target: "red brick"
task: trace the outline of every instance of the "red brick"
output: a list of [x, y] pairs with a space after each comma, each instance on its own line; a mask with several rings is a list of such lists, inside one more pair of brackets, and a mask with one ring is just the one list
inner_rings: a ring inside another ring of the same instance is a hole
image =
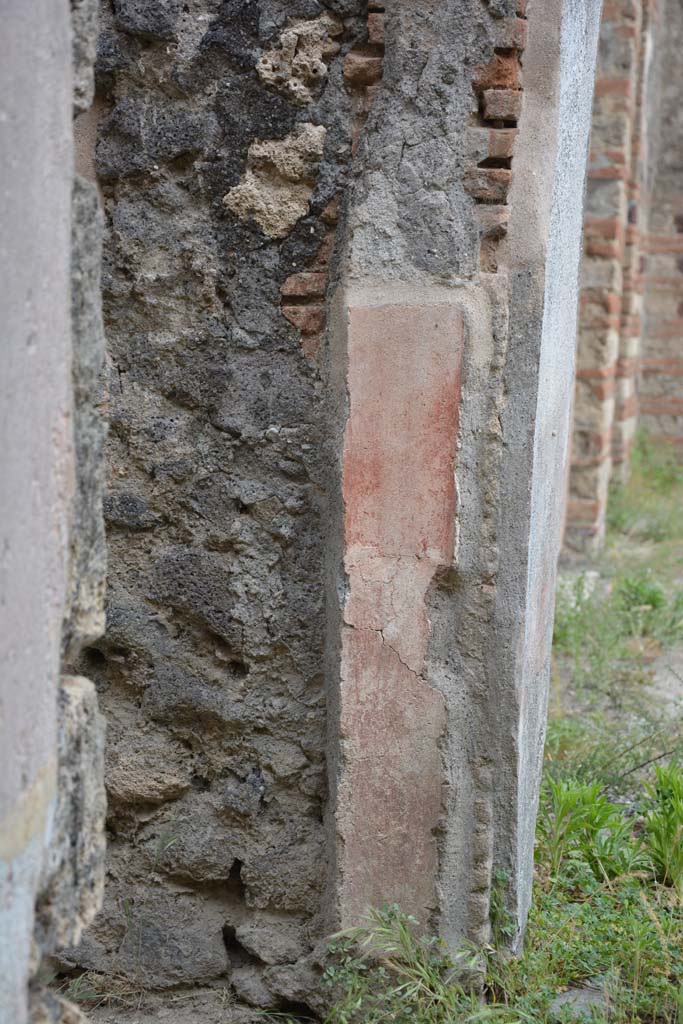
[[334, 231], [330, 231], [323, 240], [311, 268], [315, 270], [325, 269], [328, 263], [334, 249], [335, 239]]
[[281, 293], [284, 298], [299, 297], [321, 297], [325, 295], [326, 279], [326, 274], [322, 272], [313, 272], [307, 271], [294, 274], [287, 278], [281, 287]]
[[612, 95], [630, 97], [632, 89], [632, 83], [631, 79], [615, 79], [603, 78], [597, 80], [595, 84], [594, 97], [599, 98], [608, 95]]
[[567, 514], [569, 519], [573, 522], [580, 523], [590, 523], [599, 518], [605, 507], [598, 501], [587, 499], [570, 499], [568, 502]]
[[630, 154], [627, 154], [624, 149], [620, 148], [616, 149], [605, 149], [603, 155], [609, 159], [612, 163], [622, 165], [627, 163], [630, 158]]
[[335, 196], [327, 205], [320, 215], [323, 222], [329, 225], [334, 225], [337, 223], [339, 214], [339, 197]]
[[616, 370], [616, 365], [612, 363], [609, 367], [581, 368], [576, 370], [576, 378], [586, 380], [606, 380], [614, 377]]
[[680, 277], [670, 276], [644, 275], [643, 279], [643, 283], [653, 290], [664, 291], [678, 291], [681, 286], [681, 281]]
[[519, 119], [521, 113], [522, 97], [522, 92], [508, 89], [489, 89], [484, 92], [484, 118], [491, 120], [498, 120], [515, 121]]
[[663, 374], [673, 377], [683, 377], [683, 360], [674, 358], [666, 358], [646, 357], [642, 363], [642, 371], [644, 375]]
[[615, 395], [615, 383], [614, 379], [608, 379], [600, 382], [592, 382], [590, 386], [595, 397], [600, 401], [605, 401]]
[[678, 318], [674, 319], [661, 320], [658, 324], [650, 323], [648, 329], [648, 337], [654, 339], [679, 338], [683, 333], [683, 319]]
[[323, 306], [296, 305], [294, 306], [282, 306], [282, 314], [297, 328], [305, 335], [318, 333], [323, 329], [325, 322], [325, 310]]
[[511, 18], [505, 20], [502, 24], [497, 39], [497, 45], [501, 48], [515, 49], [520, 51], [525, 49], [527, 38], [527, 32], [528, 28], [526, 20], [519, 18]]
[[606, 296], [605, 308], [610, 312], [617, 313], [620, 311], [621, 305], [620, 297], [617, 293], [611, 292]]
[[586, 239], [585, 253], [590, 256], [595, 256], [603, 258], [610, 258], [621, 259], [623, 250], [622, 244], [618, 241], [610, 241], [594, 240]]
[[344, 77], [348, 85], [355, 88], [363, 88], [380, 80], [382, 73], [382, 57], [350, 51], [344, 61]]
[[618, 329], [620, 325], [620, 318], [615, 315], [608, 315], [592, 312], [586, 312], [581, 316], [580, 329], [601, 329], [605, 331], [612, 329]]
[[511, 158], [513, 155], [514, 144], [517, 134], [517, 129], [490, 129], [489, 134], [488, 156], [492, 158]]
[[308, 335], [302, 335], [301, 342], [301, 348], [307, 358], [312, 361], [316, 362], [321, 348], [322, 338], [321, 334], [312, 334]]
[[597, 379], [590, 377], [588, 372], [580, 371], [577, 374], [577, 381], [584, 381], [592, 396], [599, 402], [604, 402], [613, 397], [615, 393], [615, 380], [613, 374], [605, 379]]
[[627, 180], [628, 176], [628, 172], [627, 168], [618, 166], [598, 168], [590, 167], [587, 175], [589, 179], [604, 180]]
[[475, 68], [474, 85], [477, 90], [493, 88], [510, 89], [520, 89], [520, 66], [518, 56], [514, 53], [503, 54], [495, 53], [487, 65]]
[[632, 377], [636, 376], [640, 368], [640, 358], [619, 358], [617, 365], [617, 375], [620, 377]]
[[596, 289], [592, 288], [583, 288], [580, 294], [580, 305], [582, 309], [592, 306], [597, 306], [609, 313], [614, 314], [619, 314], [621, 307], [621, 297], [619, 293], [601, 288]]
[[587, 217], [584, 223], [585, 233], [588, 238], [599, 238], [609, 240], [622, 240], [624, 235], [624, 230], [622, 222], [619, 218], [603, 218]]
[[497, 273], [498, 269], [498, 244], [500, 239], [492, 235], [482, 237], [480, 249], [480, 268], [483, 273]]
[[503, 233], [507, 228], [510, 214], [510, 207], [503, 205], [483, 205], [476, 208], [476, 218], [479, 224], [481, 232], [488, 235], [493, 233], [499, 235]]
[[466, 191], [476, 199], [493, 203], [505, 203], [511, 180], [511, 171], [507, 169], [491, 168], [477, 168], [466, 173], [464, 177], [464, 184]]
[[368, 39], [371, 44], [381, 46], [384, 44], [384, 13], [370, 13], [368, 16]]
[[[632, 395], [618, 406], [615, 415], [615, 419], [621, 421], [638, 415], [639, 404], [637, 395]], [[680, 404], [683, 411], [683, 403]]]
[[648, 234], [643, 237], [643, 247], [646, 252], [654, 254], [660, 253], [662, 254], [683, 252], [683, 236], [679, 235], [671, 235], [673, 236]]

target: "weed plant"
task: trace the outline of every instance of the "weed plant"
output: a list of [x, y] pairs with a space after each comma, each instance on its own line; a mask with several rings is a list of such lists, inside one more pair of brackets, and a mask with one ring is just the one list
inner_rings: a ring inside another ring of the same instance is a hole
[[675, 763], [655, 768], [655, 782], [647, 784], [648, 798], [645, 819], [645, 830], [646, 844], [657, 880], [661, 883], [675, 886], [683, 901], [683, 773]]

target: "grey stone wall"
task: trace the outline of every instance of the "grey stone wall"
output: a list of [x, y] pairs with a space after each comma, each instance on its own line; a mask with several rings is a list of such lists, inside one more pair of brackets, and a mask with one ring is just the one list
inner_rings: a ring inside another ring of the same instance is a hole
[[[392, 852], [412, 850], [400, 795], [410, 781], [419, 781], [420, 853], [428, 871], [418, 899], [420, 915], [452, 945], [489, 937], [489, 901], [495, 872], [507, 874], [519, 941], [527, 914], [572, 366], [563, 338], [573, 332], [581, 192], [599, 3], [553, 0], [545, 16], [522, 2], [395, 4], [387, 18], [387, 75], [358, 155], [351, 216], [334, 208], [348, 181], [359, 130], [381, 73], [381, 6], [352, 0], [107, 0], [103, 5], [96, 69], [98, 125], [94, 159], [106, 220], [102, 293], [107, 338], [107, 633], [100, 639], [103, 551], [97, 511], [103, 439], [101, 350], [88, 347], [74, 378], [83, 391], [75, 446], [82, 445], [67, 656], [95, 681], [107, 723], [108, 840], [105, 907], [79, 943], [78, 928], [57, 962], [68, 973], [87, 969], [140, 991], [228, 987], [251, 1006], [316, 1004], [315, 944], [337, 919], [354, 921], [367, 902], [395, 882], [399, 893], [407, 880]], [[361, 471], [344, 492], [353, 422], [371, 423], [376, 455], [395, 457], [391, 431], [374, 433], [386, 375], [368, 380], [363, 359], [397, 339], [417, 358], [419, 382], [392, 372], [392, 386], [407, 452], [416, 439], [434, 453], [435, 479], [424, 477], [435, 511], [425, 540], [414, 527], [426, 504], [414, 493], [413, 509], [379, 490]], [[84, 253], [97, 253], [97, 191], [78, 184], [75, 209]], [[51, 876], [47, 902], [56, 902], [64, 877], [90, 877], [97, 849], [86, 844]], [[86, 287], [79, 323], [99, 335], [97, 311], [87, 297], [97, 285], [97, 260], [82, 260], [77, 274]], [[343, 278], [336, 302], [331, 352], [319, 348], [326, 288]], [[431, 380], [435, 419], [405, 416], [416, 388]], [[342, 552], [342, 515], [365, 522], [355, 540], [378, 551]], [[82, 702], [75, 717], [94, 721], [91, 693], [79, 681], [65, 688]], [[379, 870], [372, 845], [385, 826], [393, 875]], [[333, 801], [327, 799], [326, 712], [331, 711]], [[368, 679], [362, 644], [380, 644], [375, 678]], [[384, 770], [394, 755], [396, 799], [386, 799]], [[80, 803], [96, 823], [103, 804], [95, 792]], [[78, 792], [81, 767], [68, 753], [63, 767]], [[343, 259], [334, 251], [334, 223], [347, 243]], [[448, 392], [433, 367], [447, 360]], [[372, 787], [374, 817], [368, 823], [365, 797]], [[343, 654], [351, 630], [363, 641]], [[88, 97], [87, 74], [78, 76], [79, 94]], [[102, 751], [92, 732], [90, 764]], [[39, 915], [46, 935], [53, 930], [49, 913]], [[430, 734], [421, 717], [429, 693]], [[355, 317], [353, 343], [341, 336]], [[74, 835], [68, 808], [62, 833]], [[408, 714], [403, 680], [412, 687]]]
[[317, 363], [302, 350], [299, 331], [280, 311], [280, 286], [292, 275], [324, 264], [323, 242], [329, 251], [329, 204], [346, 179], [351, 151], [352, 98], [342, 85], [342, 57], [365, 31], [365, 12], [356, 0], [300, 0], [294, 3], [197, 0], [148, 4], [119, 0], [104, 5], [97, 64], [98, 103], [102, 112], [95, 160], [107, 215], [103, 284], [109, 372], [108, 488], [105, 506], [110, 564], [106, 636], [85, 654], [81, 668], [95, 679], [108, 725], [109, 869], [104, 910], [82, 942], [62, 963], [126, 977], [150, 989], [231, 981], [239, 997], [257, 1004], [301, 997], [307, 955], [318, 935], [323, 863], [325, 700], [323, 678], [323, 523], [329, 463], [323, 382]]

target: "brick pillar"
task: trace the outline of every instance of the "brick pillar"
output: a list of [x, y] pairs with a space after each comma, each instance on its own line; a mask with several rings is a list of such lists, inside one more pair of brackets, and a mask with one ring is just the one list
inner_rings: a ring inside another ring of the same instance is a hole
[[642, 424], [653, 437], [680, 446], [683, 442], [683, 398], [680, 391], [683, 378], [683, 199], [680, 168], [683, 149], [683, 114], [680, 101], [680, 54], [683, 43], [683, 10], [680, 5], [672, 2], [663, 7], [658, 39], [661, 65], [658, 89], [653, 89], [648, 114], [656, 126], [657, 146], [653, 146], [655, 170], [652, 175], [648, 233], [644, 241], [644, 265], [643, 282], [645, 298], [643, 357], [640, 393]]
[[329, 355], [339, 458], [336, 534], [329, 548], [330, 756], [332, 801], [329, 828], [336, 925], [356, 923], [369, 906], [396, 901], [456, 947], [465, 935], [478, 942], [488, 938], [491, 880], [499, 869], [509, 877], [507, 900], [521, 937], [530, 896], [534, 826], [544, 729], [555, 568], [559, 540], [574, 354], [565, 341], [574, 331], [584, 161], [589, 125], [597, 15], [594, 3], [519, 3], [501, 19], [475, 3], [435, 0], [419, 5], [399, 0], [386, 10], [384, 72], [358, 150], [351, 203], [343, 218], [345, 245], [331, 311]]
[[631, 184], [641, 45], [641, 0], [612, 0], [603, 7], [600, 37], [600, 51], [594, 97], [585, 212], [571, 469], [565, 543], [572, 550], [592, 551], [600, 548], [604, 537], [607, 494], [613, 466], [613, 442], [617, 433], [615, 456], [621, 459], [625, 433], [614, 425], [617, 418], [632, 418], [630, 354], [635, 345], [622, 343], [622, 323], [627, 317], [629, 333], [636, 324], [631, 312], [631, 268], [635, 238], [633, 216], [636, 186]]
[[638, 378], [640, 373], [643, 317], [642, 242], [645, 231], [649, 198], [649, 123], [648, 96], [651, 89], [654, 60], [653, 52], [658, 20], [657, 0], [643, 0], [634, 9], [633, 23], [622, 27], [622, 36], [634, 40], [634, 59], [637, 70], [636, 85], [636, 104], [632, 128], [627, 201], [628, 209], [625, 237], [619, 354], [616, 377], [616, 402], [612, 444], [613, 478], [623, 481], [628, 477], [631, 452], [638, 423]]

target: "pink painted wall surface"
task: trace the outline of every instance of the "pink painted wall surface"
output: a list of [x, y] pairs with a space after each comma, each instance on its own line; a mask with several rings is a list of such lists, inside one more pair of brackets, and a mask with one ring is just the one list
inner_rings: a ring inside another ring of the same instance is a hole
[[343, 922], [356, 921], [369, 906], [394, 901], [426, 922], [435, 904], [434, 882], [437, 875], [436, 835], [442, 803], [440, 741], [446, 725], [443, 698], [422, 676], [429, 632], [425, 598], [435, 572], [453, 562], [456, 501], [455, 466], [463, 334], [462, 314], [454, 305], [419, 307], [385, 306], [349, 309], [348, 334], [349, 415], [344, 444], [345, 562], [348, 584], [342, 641], [341, 730], [343, 765], [336, 817], [341, 843], [341, 906]]

